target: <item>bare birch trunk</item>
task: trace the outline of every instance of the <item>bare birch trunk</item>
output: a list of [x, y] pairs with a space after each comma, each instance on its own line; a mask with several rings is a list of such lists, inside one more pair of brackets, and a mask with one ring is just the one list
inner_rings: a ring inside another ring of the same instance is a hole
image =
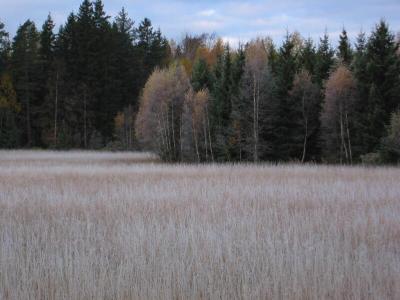
[[304, 163], [306, 156], [307, 143], [308, 135], [308, 119], [306, 115], [305, 108], [305, 104], [304, 91], [303, 93], [302, 100], [303, 112], [303, 116], [305, 123], [305, 133], [303, 145], [303, 152], [301, 162]]
[[167, 120], [169, 118], [165, 118], [163, 111], [161, 111], [161, 115], [158, 122], [159, 122], [161, 136], [162, 140], [162, 144], [163, 144], [160, 152], [165, 153], [163, 154], [167, 156], [169, 153], [169, 146], [168, 133], [166, 124], [168, 123]]
[[348, 153], [347, 146], [345, 141], [344, 132], [343, 117], [343, 113], [341, 108], [340, 113], [340, 121], [341, 139], [341, 148], [343, 148], [345, 153], [346, 162], [348, 162]]
[[209, 118], [208, 107], [207, 105], [206, 107], [207, 123], [209, 140], [210, 148], [210, 152], [212, 160], [212, 162], [214, 162], [214, 158], [212, 144], [211, 134]]
[[256, 117], [257, 111], [256, 113], [257, 108], [256, 101], [256, 76], [257, 75], [253, 74], [253, 129], [254, 147], [254, 151], [253, 155], [254, 161], [255, 163], [258, 159], [257, 149], [258, 147], [257, 142], [258, 144], [256, 126], [257, 121]]
[[32, 134], [31, 129], [30, 112], [30, 100], [28, 95], [27, 100], [27, 130], [28, 146], [31, 146], [32, 144]]
[[182, 160], [183, 154], [183, 145], [182, 141], [183, 127], [183, 119], [182, 114], [181, 112], [179, 123], [180, 121], [179, 132], [179, 141], [180, 153], [179, 160]]
[[86, 150], [87, 146], [87, 101], [86, 86], [84, 89], [84, 147]]
[[169, 157], [169, 161], [173, 160], [172, 159], [171, 152], [172, 154], [172, 146], [173, 146], [171, 142], [171, 132], [170, 134], [171, 129], [169, 123], [169, 113], [167, 108], [166, 117], [166, 122], [165, 126], [166, 130], [167, 146], [168, 144], [167, 150], [167, 154]]
[[203, 114], [203, 128], [204, 140], [205, 156], [206, 161], [208, 161], [208, 148], [207, 137], [206, 120], [205, 116]]
[[354, 163], [353, 162], [352, 159], [352, 151], [350, 135], [349, 126], [348, 115], [347, 111], [345, 115], [346, 119], [346, 127], [348, 143], [349, 150], [350, 164]]
[[58, 86], [59, 74], [57, 70], [56, 76], [56, 80], [55, 95], [55, 104], [54, 121], [54, 144], [56, 148], [57, 146], [57, 128], [58, 110]]
[[193, 130], [193, 134], [195, 145], [196, 153], [197, 157], [197, 161], [200, 162], [200, 157], [198, 145], [197, 134], [194, 121], [194, 119], [192, 116], [192, 124]]
[[[25, 87], [27, 112], [26, 110], [26, 118], [27, 134], [28, 146], [31, 146], [32, 144], [32, 136], [31, 125], [30, 114], [31, 116], [30, 107], [30, 92], [28, 87], [26, 83]], [[26, 70], [25, 72], [26, 80], [28, 80], [28, 75]]]
[[172, 155], [175, 156], [176, 152], [176, 147], [175, 136], [174, 119], [174, 106], [172, 101], [171, 104], [171, 123], [172, 135], [172, 139], [173, 151]]
[[308, 120], [306, 117], [305, 122], [305, 133], [303, 145], [303, 153], [301, 162], [303, 163], [305, 162], [306, 154], [307, 143], [308, 135]]

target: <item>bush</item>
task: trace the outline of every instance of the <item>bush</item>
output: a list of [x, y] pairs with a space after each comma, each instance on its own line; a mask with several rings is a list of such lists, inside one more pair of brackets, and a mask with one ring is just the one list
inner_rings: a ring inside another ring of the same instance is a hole
[[369, 165], [377, 165], [382, 163], [382, 161], [381, 154], [379, 153], [367, 153], [369, 154], [361, 155], [361, 160], [362, 164]]
[[380, 155], [381, 155], [383, 161], [387, 163], [400, 163], [400, 110], [399, 112], [393, 113], [391, 117], [391, 121], [389, 126], [387, 130], [387, 136], [382, 139]]

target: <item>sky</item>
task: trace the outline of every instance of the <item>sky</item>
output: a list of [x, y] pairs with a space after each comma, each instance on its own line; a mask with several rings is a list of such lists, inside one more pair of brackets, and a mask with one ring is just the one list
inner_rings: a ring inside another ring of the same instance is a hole
[[[382, 17], [390, 24], [392, 31], [396, 33], [400, 31], [400, 0], [289, 0], [255, 0], [251, 1], [205, 0], [171, 0], [167, 1], [157, 0], [104, 0], [105, 10], [113, 18], [123, 6], [137, 25], [145, 17], [150, 18], [154, 26], [161, 29], [166, 38], [180, 40], [186, 32], [196, 34], [205, 32], [214, 33], [234, 45], [258, 36], [270, 36], [278, 43], [282, 41], [287, 31], [291, 32], [297, 30], [306, 38], [310, 37], [316, 40], [327, 31], [332, 41], [337, 42], [340, 32], [344, 26], [353, 40], [361, 30], [369, 32]], [[20, 24], [30, 17], [40, 27], [50, 11], [57, 26], [62, 25], [65, 21], [70, 12], [78, 10], [81, 0], [0, 0], [0, 20], [5, 24], [8, 31], [13, 35]]]

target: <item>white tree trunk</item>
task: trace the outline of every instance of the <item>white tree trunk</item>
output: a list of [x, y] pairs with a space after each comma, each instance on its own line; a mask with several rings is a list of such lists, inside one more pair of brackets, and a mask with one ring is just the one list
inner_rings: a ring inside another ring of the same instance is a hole
[[55, 95], [55, 103], [54, 120], [54, 145], [56, 148], [57, 144], [57, 128], [58, 110], [58, 86], [59, 74], [57, 70], [56, 78]]

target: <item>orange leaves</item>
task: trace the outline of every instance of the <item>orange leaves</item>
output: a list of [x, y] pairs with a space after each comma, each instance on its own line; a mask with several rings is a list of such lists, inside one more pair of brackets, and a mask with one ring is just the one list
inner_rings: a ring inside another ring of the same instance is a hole
[[349, 110], [355, 99], [356, 95], [356, 85], [355, 80], [350, 70], [346, 66], [340, 65], [331, 75], [326, 83], [325, 97], [324, 110], [325, 117], [327, 118], [338, 113], [338, 110]]
[[345, 66], [342, 65], [337, 68], [335, 72], [332, 73], [329, 79], [326, 84], [326, 95], [328, 96], [336, 94], [341, 94], [343, 95], [347, 93], [352, 92], [355, 88], [355, 81], [353, 76], [350, 70]]
[[7, 74], [3, 74], [0, 79], [0, 109], [7, 109], [13, 111], [18, 112], [22, 109], [20, 105], [17, 101], [17, 96], [12, 83], [11, 77]]
[[207, 89], [203, 89], [198, 92], [197, 93], [192, 90], [190, 90], [187, 94], [185, 98], [186, 104], [188, 106], [189, 110], [191, 113], [191, 118], [193, 121], [193, 125], [198, 131], [203, 125], [203, 123], [205, 118], [206, 110], [209, 100], [209, 93]]
[[124, 114], [121, 112], [119, 112], [114, 119], [115, 128], [119, 129], [123, 127], [124, 123]]
[[357, 96], [356, 91], [356, 83], [350, 70], [345, 66], [341, 64], [330, 76], [326, 84], [325, 99], [324, 107], [322, 117], [322, 124], [325, 132], [324, 137], [326, 144], [326, 151], [331, 160], [349, 163], [352, 163], [352, 144], [351, 146], [352, 113], [354, 110], [354, 104]]
[[246, 67], [250, 72], [260, 74], [264, 68], [267, 63], [268, 55], [266, 44], [264, 40], [260, 38], [256, 38], [258, 39], [252, 41], [247, 45], [246, 50]]
[[156, 69], [149, 78], [144, 88], [140, 103], [139, 111], [136, 121], [136, 130], [137, 136], [145, 144], [152, 146], [159, 144], [158, 138], [163, 138], [165, 143], [166, 139], [175, 138], [170, 136], [171, 132], [175, 136], [174, 127], [176, 122], [180, 116], [187, 91], [189, 90], [190, 85], [188, 77], [183, 66], [174, 64], [167, 69]]

